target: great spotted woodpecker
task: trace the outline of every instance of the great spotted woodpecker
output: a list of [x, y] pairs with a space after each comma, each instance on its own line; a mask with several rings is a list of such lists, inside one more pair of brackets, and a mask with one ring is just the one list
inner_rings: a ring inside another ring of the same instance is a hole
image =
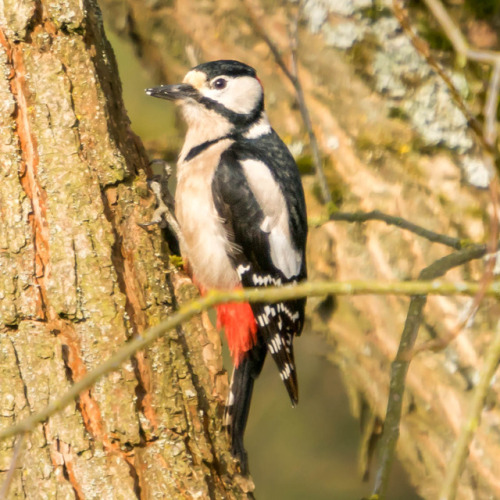
[[[288, 149], [270, 125], [264, 109], [263, 89], [254, 69], [240, 62], [229, 60], [219, 60], [198, 65], [187, 73], [182, 84], [168, 85], [147, 89], [146, 94], [179, 103], [188, 126], [185, 140], [177, 165], [176, 214], [183, 237], [181, 252], [201, 290], [280, 285], [300, 281], [306, 278], [305, 248], [307, 233], [306, 210], [302, 185], [296, 164]], [[305, 298], [278, 303], [248, 304], [225, 304], [217, 307], [218, 328], [224, 327], [234, 366], [225, 419], [230, 434], [233, 454], [239, 459], [243, 472], [247, 473], [247, 458], [243, 440], [255, 380], [260, 373], [268, 350], [274, 359], [293, 405], [298, 402], [298, 389], [292, 339], [303, 329]]]

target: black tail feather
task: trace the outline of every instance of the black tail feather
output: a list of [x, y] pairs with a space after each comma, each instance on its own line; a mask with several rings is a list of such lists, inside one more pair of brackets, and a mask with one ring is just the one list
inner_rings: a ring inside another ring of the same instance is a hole
[[229, 396], [226, 408], [224, 421], [229, 433], [231, 441], [231, 453], [239, 460], [242, 472], [246, 476], [249, 472], [247, 455], [243, 442], [245, 430], [248, 418], [253, 390], [254, 382], [257, 377], [260, 373], [266, 356], [266, 345], [256, 345], [241, 362], [238, 367], [234, 369], [232, 377]]
[[253, 311], [259, 325], [259, 330], [268, 349], [276, 364], [293, 406], [298, 403], [298, 384], [293, 349], [293, 339], [296, 334], [301, 331], [303, 320], [301, 315], [303, 311], [294, 309], [292, 302], [283, 302], [285, 303], [267, 304], [252, 304]]

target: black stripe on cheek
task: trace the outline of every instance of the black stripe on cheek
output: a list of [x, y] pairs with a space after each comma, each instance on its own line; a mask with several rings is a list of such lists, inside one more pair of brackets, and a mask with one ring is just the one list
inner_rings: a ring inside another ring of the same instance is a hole
[[261, 114], [264, 109], [264, 102], [263, 95], [261, 98], [255, 109], [249, 114], [240, 114], [230, 110], [223, 105], [214, 100], [204, 96], [203, 96], [197, 101], [206, 108], [214, 111], [227, 119], [235, 126], [245, 126], [247, 127], [251, 125], [260, 118]]

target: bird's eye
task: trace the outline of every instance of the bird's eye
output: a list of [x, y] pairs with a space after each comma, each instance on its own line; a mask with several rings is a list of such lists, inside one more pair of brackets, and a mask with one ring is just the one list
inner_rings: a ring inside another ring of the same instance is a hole
[[213, 82], [213, 87], [216, 89], [223, 89], [226, 87], [227, 83], [227, 81], [223, 78], [219, 78]]

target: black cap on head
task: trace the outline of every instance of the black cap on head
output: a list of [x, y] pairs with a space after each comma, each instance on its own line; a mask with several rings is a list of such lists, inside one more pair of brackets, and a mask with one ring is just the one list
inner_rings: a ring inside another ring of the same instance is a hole
[[241, 62], [233, 60], [219, 60], [201, 64], [191, 69], [194, 70], [200, 71], [206, 74], [209, 80], [220, 75], [224, 75], [237, 77], [238, 76], [247, 76], [256, 77], [256, 73], [255, 69]]

